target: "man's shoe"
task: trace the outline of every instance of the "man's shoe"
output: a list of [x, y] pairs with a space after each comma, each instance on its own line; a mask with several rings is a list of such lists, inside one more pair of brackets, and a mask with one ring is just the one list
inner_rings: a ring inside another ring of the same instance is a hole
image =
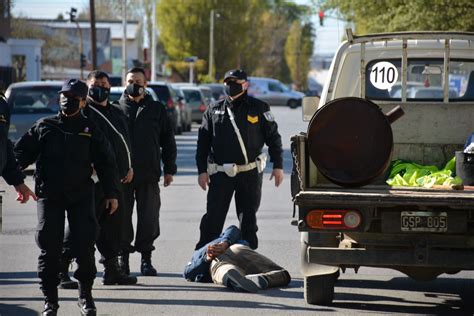
[[141, 274], [144, 276], [157, 276], [157, 271], [153, 266], [151, 262], [151, 252], [144, 252], [143, 254], [142, 252], [141, 267]]
[[92, 296], [88, 298], [79, 298], [78, 303], [79, 308], [80, 306], [81, 315], [96, 316], [97, 312]]
[[223, 276], [223, 281], [226, 286], [231, 288], [236, 291], [243, 292], [256, 293], [259, 289], [257, 285], [253, 282], [240, 274], [237, 270], [233, 269], [231, 269]]
[[42, 313], [43, 316], [55, 316], [57, 315], [57, 311], [59, 308], [59, 306], [57, 302], [56, 303], [54, 302], [45, 301], [44, 309]]
[[77, 289], [78, 287], [78, 283], [72, 280], [69, 276], [69, 266], [71, 265], [72, 259], [62, 256], [60, 259], [60, 270], [59, 275], [58, 275], [60, 280], [59, 287], [62, 289]]
[[268, 281], [266, 277], [260, 274], [254, 274], [252, 275], [246, 275], [245, 278], [246, 278], [253, 282], [260, 290], [264, 290], [268, 288]]
[[122, 253], [118, 258], [118, 264], [119, 268], [123, 274], [128, 275], [130, 275], [129, 256], [129, 254], [128, 252], [126, 253]]
[[124, 273], [119, 267], [117, 257], [104, 261], [104, 272], [102, 284], [105, 285], [133, 285], [137, 283], [137, 279], [135, 276], [131, 276]]
[[83, 283], [81, 282], [78, 289], [79, 293], [78, 306], [80, 307], [81, 315], [96, 316], [97, 311], [94, 302], [92, 295], [92, 282], [88, 283]]

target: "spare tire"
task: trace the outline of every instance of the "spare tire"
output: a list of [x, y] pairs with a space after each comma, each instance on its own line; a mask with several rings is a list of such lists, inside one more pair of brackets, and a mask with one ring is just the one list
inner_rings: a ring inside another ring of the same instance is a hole
[[341, 186], [354, 187], [366, 185], [385, 172], [390, 162], [393, 148], [393, 136], [390, 121], [376, 104], [368, 100], [354, 97], [347, 97], [334, 100], [327, 103], [314, 114], [308, 127], [308, 144], [310, 157], [322, 175], [332, 182]]

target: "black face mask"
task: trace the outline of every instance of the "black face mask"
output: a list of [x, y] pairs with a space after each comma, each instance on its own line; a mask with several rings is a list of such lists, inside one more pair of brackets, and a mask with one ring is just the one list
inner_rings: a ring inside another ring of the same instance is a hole
[[226, 91], [228, 95], [232, 97], [237, 95], [241, 93], [243, 91], [242, 86], [243, 85], [230, 81], [232, 82], [228, 82], [226, 86]]
[[88, 91], [88, 95], [95, 101], [99, 103], [101, 103], [104, 101], [109, 97], [110, 89], [98, 86], [92, 86]]
[[126, 91], [128, 95], [133, 97], [137, 97], [143, 94], [144, 90], [144, 87], [140, 85], [136, 84], [130, 84], [126, 86]]
[[79, 110], [80, 100], [79, 100], [75, 98], [68, 98], [62, 95], [60, 95], [60, 107], [61, 111], [67, 115], [69, 115], [73, 114]]

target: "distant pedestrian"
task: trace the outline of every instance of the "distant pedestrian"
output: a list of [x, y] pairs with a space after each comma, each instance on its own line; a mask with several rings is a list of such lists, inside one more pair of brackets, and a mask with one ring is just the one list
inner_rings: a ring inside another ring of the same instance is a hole
[[[168, 118], [164, 105], [154, 100], [146, 91], [146, 82], [145, 73], [142, 68], [133, 68], [127, 72], [126, 80], [127, 86], [119, 102], [120, 107], [127, 117], [131, 138], [133, 157], [134, 177], [132, 183], [126, 186], [125, 193], [124, 224], [122, 239], [122, 254], [120, 263], [123, 271], [130, 275], [129, 260], [129, 254], [135, 251], [141, 252], [141, 274], [145, 276], [156, 276], [157, 272], [151, 263], [152, 251], [156, 249], [153, 244], [160, 234], [159, 219], [159, 213], [161, 204], [159, 182], [161, 174], [161, 159], [163, 163], [164, 180], [162, 184], [166, 187], [170, 185], [177, 170], [176, 161], [176, 144], [173, 129]], [[137, 225], [134, 246], [130, 245], [134, 238], [134, 233], [132, 221], [132, 216], [135, 200], [137, 204]]]
[[94, 184], [91, 178], [93, 165], [98, 175], [106, 196], [105, 206], [112, 214], [117, 208], [118, 180], [116, 176], [115, 158], [109, 143], [100, 130], [92, 121], [81, 114], [81, 109], [86, 105], [87, 85], [81, 81], [72, 79], [65, 82], [60, 92], [60, 111], [57, 115], [41, 119], [15, 144], [15, 155], [22, 169], [36, 161], [35, 181], [38, 200], [37, 207], [39, 220], [36, 237], [37, 244], [41, 250], [38, 262], [38, 274], [42, 291], [45, 298], [45, 304], [43, 315], [56, 315], [58, 308], [59, 263], [63, 244], [65, 217], [66, 212], [71, 235], [72, 246], [76, 255], [77, 269], [73, 275], [79, 282], [79, 304], [82, 315], [96, 315], [96, 309], [92, 295], [92, 288], [96, 273], [94, 244], [96, 239], [96, 222], [94, 210]]
[[200, 230], [200, 238], [196, 246], [196, 250], [218, 237], [223, 228], [232, 197], [235, 193], [236, 210], [239, 221], [243, 239], [249, 242], [251, 248], [255, 250], [258, 246], [256, 213], [260, 205], [262, 182], [262, 175], [266, 162], [266, 154], [261, 154], [265, 143], [269, 148], [270, 160], [273, 164], [273, 170], [270, 179], [275, 178], [275, 186], [279, 186], [283, 180], [283, 166], [281, 137], [278, 131], [277, 124], [268, 104], [247, 95], [248, 82], [246, 73], [241, 69], [227, 71], [225, 75], [224, 82], [228, 90], [228, 97], [211, 104], [204, 113], [202, 124], [199, 130], [196, 157], [198, 172], [198, 183], [204, 191], [209, 184], [209, 189], [207, 197], [207, 210], [201, 219]]

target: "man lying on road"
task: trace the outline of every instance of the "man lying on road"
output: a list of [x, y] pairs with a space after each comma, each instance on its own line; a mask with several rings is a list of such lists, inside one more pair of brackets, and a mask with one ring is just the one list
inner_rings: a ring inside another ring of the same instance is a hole
[[240, 240], [241, 236], [240, 230], [235, 226], [230, 226], [216, 239], [210, 242], [194, 252], [191, 260], [185, 268], [184, 276], [188, 281], [199, 282], [213, 282], [217, 284], [223, 285], [236, 291], [250, 292], [253, 293], [271, 287], [278, 287], [288, 285], [291, 279], [289, 273], [271, 260], [251, 249], [246, 241]]

